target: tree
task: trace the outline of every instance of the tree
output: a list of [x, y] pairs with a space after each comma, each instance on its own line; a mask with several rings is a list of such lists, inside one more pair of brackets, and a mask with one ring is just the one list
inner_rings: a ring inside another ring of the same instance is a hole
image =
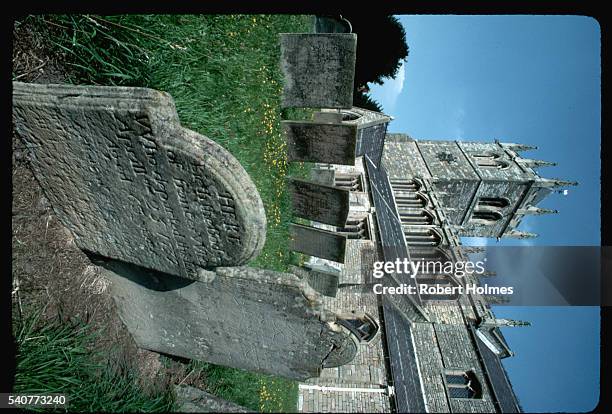
[[372, 99], [367, 93], [367, 83], [373, 83], [382, 84], [386, 78], [394, 78], [402, 63], [408, 56], [410, 50], [407, 44], [405, 31], [398, 19], [393, 16], [363, 13], [359, 14], [346, 14], [331, 16], [317, 16], [315, 23], [315, 28], [318, 33], [346, 33], [350, 31], [358, 35], [353, 102], [356, 106], [383, 112], [380, 104]]
[[382, 84], [385, 78], [394, 78], [403, 61], [408, 57], [409, 49], [406, 40], [405, 30], [397, 18], [393, 16], [363, 14], [342, 15], [343, 18], [348, 20], [352, 28], [352, 32], [358, 34], [357, 45], [357, 53], [355, 77], [355, 88], [365, 87], [368, 82]]
[[354, 91], [353, 98], [353, 104], [354, 106], [379, 112], [383, 112], [381, 105], [367, 94], [359, 91]]

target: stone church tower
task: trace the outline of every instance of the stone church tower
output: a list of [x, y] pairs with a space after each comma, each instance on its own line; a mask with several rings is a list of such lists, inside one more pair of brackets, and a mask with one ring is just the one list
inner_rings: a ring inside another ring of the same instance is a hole
[[[518, 144], [497, 142], [491, 143], [452, 141], [415, 140], [404, 134], [388, 134], [385, 155], [387, 171], [395, 187], [401, 188], [402, 178], [411, 177], [428, 182], [446, 216], [448, 225], [454, 228], [459, 236], [476, 237], [505, 237], [524, 238], [536, 236], [516, 229], [524, 216], [553, 213], [557, 211], [539, 208], [537, 204], [556, 188], [577, 183], [539, 177], [536, 171], [538, 167], [556, 164], [543, 161], [524, 158], [520, 155], [521, 151], [535, 148]], [[423, 218], [425, 222], [431, 220], [432, 212], [426, 209]]]

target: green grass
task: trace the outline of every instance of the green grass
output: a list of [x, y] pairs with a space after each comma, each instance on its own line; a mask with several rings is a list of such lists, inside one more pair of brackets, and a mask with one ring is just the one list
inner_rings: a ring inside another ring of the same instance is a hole
[[[77, 84], [118, 85], [148, 87], [169, 92], [174, 98], [182, 125], [217, 141], [236, 157], [249, 174], [258, 189], [265, 207], [268, 225], [265, 245], [260, 255], [251, 262], [251, 266], [281, 271], [287, 271], [289, 264], [298, 264], [303, 258], [289, 250], [288, 224], [291, 220], [290, 200], [285, 185], [287, 176], [306, 176], [309, 166], [286, 163], [286, 146], [279, 120], [306, 118], [311, 114], [308, 110], [281, 110], [282, 75], [279, 68], [279, 32], [311, 32], [312, 21], [310, 16], [276, 16], [136, 15], [103, 17], [81, 16], [46, 16], [30, 17], [41, 29], [49, 31], [49, 37], [59, 52], [64, 53], [66, 61], [73, 68], [69, 82]], [[206, 375], [209, 392], [252, 409], [263, 411], [296, 411], [297, 383], [288, 380], [207, 364], [194, 366]]]
[[289, 116], [294, 119], [308, 117], [309, 111], [281, 111], [282, 74], [279, 68], [280, 46], [278, 33], [311, 31], [311, 16], [219, 15], [130, 15], [109, 17], [89, 16], [47, 16], [38, 21], [54, 30], [53, 42], [68, 55], [69, 62], [76, 70], [70, 81], [77, 83], [112, 85], [144, 86], [169, 92], [173, 96], [182, 125], [207, 136], [222, 145], [237, 158], [255, 183], [264, 204], [268, 222], [266, 243], [262, 252], [250, 265], [284, 272], [296, 260], [288, 248], [288, 224], [291, 218], [290, 202], [285, 185], [286, 176], [306, 176], [307, 168], [298, 162], [288, 166], [286, 159], [286, 145], [280, 126], [281, 115]]
[[13, 392], [27, 394], [37, 393], [41, 394], [58, 393], [66, 395], [68, 403], [67, 410], [71, 412], [164, 412], [173, 409], [173, 398], [169, 390], [157, 395], [149, 395], [138, 386], [134, 375], [128, 371], [119, 373], [98, 362], [102, 356], [91, 351], [90, 346], [96, 337], [86, 325], [61, 323], [57, 321], [48, 321], [43, 324], [37, 324], [37, 316], [30, 316], [26, 320], [14, 322], [14, 334], [17, 344], [16, 367], [15, 382]]
[[190, 365], [193, 370], [205, 379], [207, 391], [252, 410], [262, 412], [297, 412], [297, 399], [298, 389], [297, 382], [269, 375], [259, 374], [247, 371], [193, 361]]

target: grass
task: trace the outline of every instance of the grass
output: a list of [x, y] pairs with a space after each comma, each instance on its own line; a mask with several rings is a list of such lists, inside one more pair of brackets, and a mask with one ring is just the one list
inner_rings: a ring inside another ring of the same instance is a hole
[[262, 252], [250, 265], [284, 272], [295, 259], [288, 247], [288, 224], [291, 219], [290, 203], [285, 184], [286, 176], [305, 176], [309, 168], [299, 163], [289, 165], [286, 161], [286, 145], [280, 126], [281, 116], [304, 119], [310, 112], [294, 110], [281, 111], [282, 75], [279, 68], [280, 47], [278, 34], [284, 32], [306, 32], [311, 30], [311, 16], [222, 15], [128, 15], [107, 17], [91, 16], [45, 16], [38, 22], [54, 29], [53, 43], [66, 54], [68, 62], [75, 70], [71, 82], [76, 83], [111, 85], [144, 86], [169, 92], [174, 98], [182, 125], [213, 139], [223, 146], [237, 158], [255, 183], [264, 204], [268, 222], [266, 243]]
[[282, 378], [200, 362], [191, 362], [192, 369], [205, 379], [208, 391], [220, 397], [252, 410], [262, 412], [296, 412], [298, 387], [296, 382]]
[[96, 337], [87, 326], [82, 324], [68, 324], [57, 321], [47, 321], [43, 324], [37, 322], [36, 311], [24, 320], [16, 320], [13, 325], [17, 346], [15, 383], [13, 392], [25, 394], [45, 394], [56, 393], [65, 394], [68, 402], [67, 409], [72, 412], [166, 412], [173, 408], [172, 394], [168, 391], [155, 395], [150, 395], [144, 392], [137, 383], [135, 376], [128, 372], [121, 373], [114, 371], [100, 363], [101, 356], [91, 352], [90, 346]]
[[[48, 31], [50, 40], [72, 68], [69, 81], [76, 84], [140, 86], [167, 91], [173, 96], [182, 125], [206, 136], [221, 144], [239, 160], [257, 187], [265, 207], [268, 222], [266, 242], [262, 252], [249, 265], [285, 272], [289, 265], [300, 263], [301, 257], [290, 251], [288, 225], [291, 220], [290, 200], [285, 185], [287, 176], [306, 176], [308, 165], [286, 163], [286, 145], [280, 126], [281, 118], [299, 119], [309, 117], [310, 111], [281, 110], [282, 75], [278, 66], [280, 51], [278, 34], [284, 32], [310, 32], [312, 23], [310, 16], [214, 15], [131, 15], [102, 17], [89, 15], [28, 17], [43, 30]], [[209, 392], [252, 409], [263, 411], [296, 411], [297, 383], [281, 379], [208, 364], [191, 363], [206, 376]]]

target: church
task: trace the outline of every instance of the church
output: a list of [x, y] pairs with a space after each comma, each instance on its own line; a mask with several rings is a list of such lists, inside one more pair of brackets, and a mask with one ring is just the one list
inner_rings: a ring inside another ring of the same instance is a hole
[[385, 287], [412, 286], [453, 287], [482, 286], [490, 273], [466, 273], [464, 277], [438, 272], [420, 272], [414, 277], [392, 271], [380, 279], [372, 277], [374, 262], [404, 260], [425, 262], [465, 262], [480, 252], [478, 247], [462, 246], [460, 237], [511, 238], [529, 238], [537, 235], [518, 230], [523, 217], [556, 212], [538, 207], [538, 203], [553, 191], [576, 183], [540, 177], [536, 169], [552, 163], [523, 157], [521, 152], [535, 148], [515, 143], [418, 140], [405, 134], [387, 133], [387, 127], [392, 118], [380, 113], [358, 108], [348, 110], [325, 109], [314, 114], [312, 122], [341, 124], [357, 127], [354, 163], [317, 163], [310, 178], [317, 183], [347, 190], [349, 194], [349, 212], [345, 225], [337, 226], [310, 221], [311, 226], [343, 237], [346, 241], [342, 257], [311, 251], [309, 246], [299, 246], [294, 249], [310, 256], [304, 267], [293, 269], [323, 295], [326, 306], [345, 316], [344, 325], [359, 339], [357, 356], [348, 364], [332, 368], [323, 368], [319, 377], [300, 383], [298, 409], [303, 412], [519, 412], [521, 407], [501, 360], [514, 356], [499, 327], [529, 325], [523, 322], [495, 318], [490, 304], [504, 300], [501, 295], [479, 294], [483, 289], [448, 289], [449, 294], [378, 294], [373, 285], [382, 283]]

